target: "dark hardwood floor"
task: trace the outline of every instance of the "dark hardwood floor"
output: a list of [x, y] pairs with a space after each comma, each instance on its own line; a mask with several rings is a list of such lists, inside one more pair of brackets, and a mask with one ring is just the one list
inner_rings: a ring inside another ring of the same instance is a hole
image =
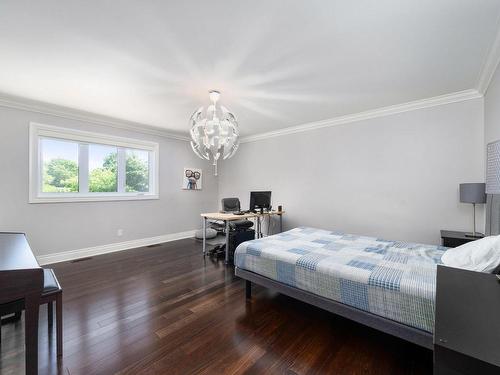
[[[243, 281], [234, 277], [232, 269], [219, 262], [202, 259], [200, 243], [189, 239], [105, 255], [74, 263], [67, 262], [52, 265], [64, 289], [64, 357], [57, 363], [55, 355], [55, 332], [48, 336], [45, 307], [40, 311], [40, 374], [46, 374], [283, 374], [432, 374], [432, 352], [259, 287], [255, 287], [252, 302], [245, 302]], [[21, 374], [24, 370], [22, 323], [3, 325], [0, 370], [1, 374]]]

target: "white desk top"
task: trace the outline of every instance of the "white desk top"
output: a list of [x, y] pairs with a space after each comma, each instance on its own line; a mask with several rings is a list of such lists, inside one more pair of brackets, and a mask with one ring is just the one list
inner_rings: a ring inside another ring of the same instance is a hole
[[199, 215], [208, 219], [215, 220], [231, 221], [244, 219], [258, 217], [276, 215], [281, 215], [285, 213], [285, 211], [272, 211], [270, 212], [264, 212], [263, 214], [257, 213], [247, 213], [242, 215], [238, 215], [227, 213], [213, 212], [215, 213], [203, 213]]

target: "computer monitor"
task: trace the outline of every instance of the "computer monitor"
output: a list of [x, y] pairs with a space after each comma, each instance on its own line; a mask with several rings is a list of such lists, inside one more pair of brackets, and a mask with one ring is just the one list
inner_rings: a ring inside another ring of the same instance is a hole
[[248, 208], [252, 211], [256, 209], [257, 208], [261, 208], [270, 209], [271, 207], [271, 191], [255, 191], [250, 193], [250, 208]]

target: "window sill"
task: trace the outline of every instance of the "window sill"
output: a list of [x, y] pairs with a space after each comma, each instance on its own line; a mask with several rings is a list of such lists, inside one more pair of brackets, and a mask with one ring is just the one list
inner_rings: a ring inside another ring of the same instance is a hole
[[82, 196], [64, 197], [60, 196], [54, 197], [30, 197], [29, 202], [30, 204], [47, 203], [61, 203], [84, 202], [96, 202], [119, 201], [144, 200], [155, 200], [159, 199], [159, 194], [145, 194], [143, 195], [111, 195], [89, 196]]

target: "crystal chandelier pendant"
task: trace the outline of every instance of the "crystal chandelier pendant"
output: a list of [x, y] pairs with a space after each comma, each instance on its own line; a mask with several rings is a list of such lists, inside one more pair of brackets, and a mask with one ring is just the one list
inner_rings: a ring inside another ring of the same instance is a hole
[[214, 173], [217, 177], [217, 164], [220, 158], [224, 160], [231, 158], [235, 153], [239, 145], [239, 132], [237, 120], [233, 114], [225, 107], [217, 104], [220, 97], [220, 92], [211, 89], [209, 96], [212, 103], [207, 108], [201, 107], [193, 113], [190, 119], [190, 124], [191, 146], [196, 155], [203, 159], [211, 160], [214, 167]]

